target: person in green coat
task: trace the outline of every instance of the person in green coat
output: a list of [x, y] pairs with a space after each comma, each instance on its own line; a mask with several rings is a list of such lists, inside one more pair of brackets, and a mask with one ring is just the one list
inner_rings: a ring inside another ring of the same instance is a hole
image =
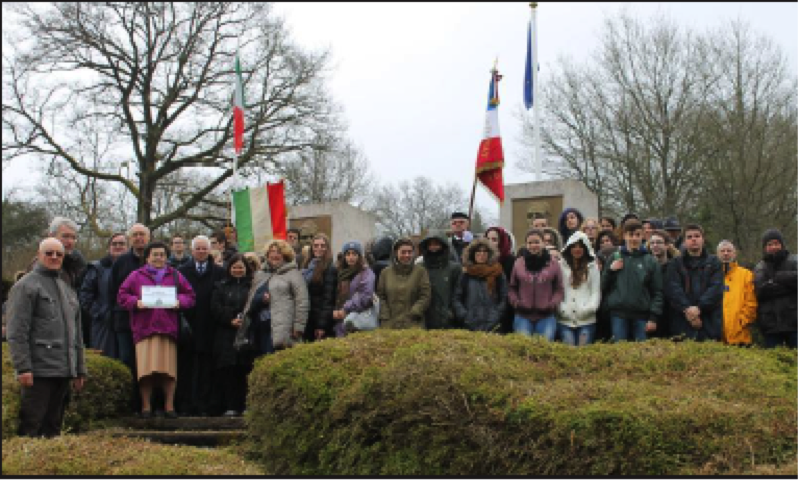
[[380, 328], [395, 329], [425, 328], [425, 313], [430, 304], [431, 298], [431, 292], [428, 274], [423, 265], [414, 263], [415, 246], [412, 240], [408, 238], [399, 238], [393, 245], [391, 266], [382, 271], [378, 284], [377, 291], [380, 302]]
[[608, 260], [604, 268], [601, 282], [602, 292], [607, 301], [607, 307], [610, 313], [613, 342], [624, 340], [645, 341], [648, 333], [656, 332], [656, 319], [662, 314], [663, 300], [663, 280], [659, 264], [649, 252], [642, 246], [643, 230], [642, 224], [635, 219], [624, 222], [623, 231], [625, 245]]
[[461, 264], [454, 262], [449, 258], [451, 250], [445, 238], [433, 234], [422, 240], [419, 245], [419, 249], [423, 258], [422, 264], [427, 271], [431, 288], [431, 302], [425, 314], [426, 329], [454, 329], [456, 325], [452, 303], [455, 292], [460, 280], [462, 269]]

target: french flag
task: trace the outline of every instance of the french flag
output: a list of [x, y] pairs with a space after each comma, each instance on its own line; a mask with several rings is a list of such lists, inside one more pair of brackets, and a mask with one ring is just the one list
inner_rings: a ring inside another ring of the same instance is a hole
[[483, 137], [479, 147], [476, 166], [477, 177], [484, 187], [490, 191], [502, 203], [504, 199], [503, 178], [502, 174], [504, 163], [504, 159], [499, 127], [498, 113], [499, 97], [498, 84], [502, 77], [495, 68], [491, 72], [491, 78], [489, 88], [488, 102]]

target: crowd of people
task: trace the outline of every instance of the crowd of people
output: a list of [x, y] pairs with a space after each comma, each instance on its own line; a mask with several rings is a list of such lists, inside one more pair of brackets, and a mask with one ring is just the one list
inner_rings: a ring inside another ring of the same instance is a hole
[[[79, 391], [87, 375], [83, 355], [84, 344], [126, 364], [134, 376], [130, 408], [142, 418], [215, 415], [238, 416], [246, 410], [247, 378], [256, 357], [288, 349], [297, 343], [344, 337], [359, 330], [417, 328], [433, 330], [459, 329], [538, 336], [567, 345], [582, 346], [596, 342], [641, 341], [651, 338], [688, 339], [751, 346], [751, 325], [757, 323], [767, 349], [782, 345], [795, 349], [798, 330], [796, 256], [789, 253], [781, 232], [772, 228], [762, 235], [762, 259], [752, 272], [737, 263], [734, 243], [724, 239], [710, 255], [701, 225], [680, 225], [676, 219], [643, 219], [628, 213], [618, 225], [612, 217], [586, 218], [571, 207], [561, 213], [557, 229], [549, 226], [545, 214], [534, 215], [522, 242], [503, 227], [491, 227], [482, 234], [471, 233], [469, 216], [458, 211], [451, 215], [451, 235], [428, 235], [417, 243], [410, 237], [380, 237], [367, 241], [348, 241], [337, 251], [326, 234], [315, 234], [307, 247], [299, 247], [299, 231], [290, 229], [286, 240], [271, 240], [260, 253], [237, 251], [234, 229], [186, 239], [176, 234], [168, 242], [152, 241], [149, 228], [138, 223], [108, 239], [107, 256], [88, 264], [76, 248], [78, 228], [72, 220], [56, 217], [28, 272], [13, 286], [4, 316], [13, 365], [22, 388], [21, 435], [58, 435], [63, 409], [71, 391]], [[174, 287], [174, 299], [164, 306], [145, 301], [146, 287]]]

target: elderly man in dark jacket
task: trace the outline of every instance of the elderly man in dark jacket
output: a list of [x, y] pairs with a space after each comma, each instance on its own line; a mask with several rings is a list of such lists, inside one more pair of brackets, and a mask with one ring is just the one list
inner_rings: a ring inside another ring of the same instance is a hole
[[76, 392], [82, 389], [86, 375], [80, 319], [80, 308], [76, 294], [59, 276], [65, 254], [64, 244], [54, 238], [47, 238], [39, 245], [37, 266], [12, 287], [9, 302], [8, 340], [12, 363], [18, 380], [22, 387], [19, 435], [33, 437], [52, 437], [60, 435], [67, 393], [71, 381]]
[[795, 255], [791, 255], [785, 246], [782, 234], [777, 229], [770, 229], [765, 232], [762, 238], [762, 242], [764, 254], [763, 260], [758, 263], [754, 271], [754, 283], [758, 305], [758, 313], [757, 322], [765, 338], [765, 344], [767, 348], [774, 348], [781, 345], [785, 345], [793, 349], [797, 348], [798, 324], [797, 302], [798, 296], [796, 289], [798, 285], [798, 260]]
[[722, 265], [716, 256], [708, 254], [704, 246], [703, 228], [695, 224], [688, 224], [685, 228], [685, 254], [673, 259], [668, 268], [665, 287], [666, 298], [671, 306], [671, 335], [675, 336], [684, 335], [689, 338], [698, 341], [712, 340], [721, 341], [723, 330], [722, 302], [724, 289]]
[[212, 382], [215, 365], [213, 353], [216, 325], [211, 308], [213, 292], [218, 282], [225, 278], [225, 270], [210, 259], [210, 240], [204, 236], [197, 236], [192, 240], [191, 247], [193, 260], [178, 269], [189, 282], [194, 290], [196, 297], [196, 305], [184, 313], [191, 326], [193, 334], [192, 347], [187, 351], [181, 351], [178, 361], [178, 374], [176, 394], [176, 407], [180, 413], [206, 415], [211, 413], [211, 403], [214, 398]]
[[461, 264], [451, 261], [451, 249], [443, 236], [431, 235], [422, 240], [418, 246], [423, 259], [422, 263], [428, 274], [431, 290], [431, 302], [425, 313], [426, 329], [452, 329], [457, 325], [452, 305], [455, 292], [459, 284], [462, 271]]
[[111, 288], [112, 267], [115, 260], [126, 252], [127, 242], [125, 234], [117, 233], [111, 236], [108, 243], [108, 254], [98, 261], [92, 262], [87, 269], [79, 293], [79, 300], [84, 312], [89, 314], [91, 321], [91, 347], [102, 351], [103, 355], [112, 358], [118, 358], [118, 346], [115, 333], [113, 329], [113, 318], [109, 292]]

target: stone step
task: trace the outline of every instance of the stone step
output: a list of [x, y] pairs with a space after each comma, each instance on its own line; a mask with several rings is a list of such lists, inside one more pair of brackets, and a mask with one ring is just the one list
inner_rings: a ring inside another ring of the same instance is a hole
[[115, 437], [124, 437], [144, 439], [153, 442], [172, 445], [184, 445], [202, 447], [215, 447], [227, 444], [239, 439], [244, 438], [245, 432], [242, 430], [218, 430], [184, 431], [144, 430], [120, 429], [108, 429], [102, 433]]
[[163, 417], [158, 417], [143, 419], [131, 417], [122, 419], [121, 423], [123, 427], [134, 429], [163, 430], [230, 430], [245, 429], [246, 425], [245, 420], [241, 417], [181, 417], [174, 419], [167, 419]]

